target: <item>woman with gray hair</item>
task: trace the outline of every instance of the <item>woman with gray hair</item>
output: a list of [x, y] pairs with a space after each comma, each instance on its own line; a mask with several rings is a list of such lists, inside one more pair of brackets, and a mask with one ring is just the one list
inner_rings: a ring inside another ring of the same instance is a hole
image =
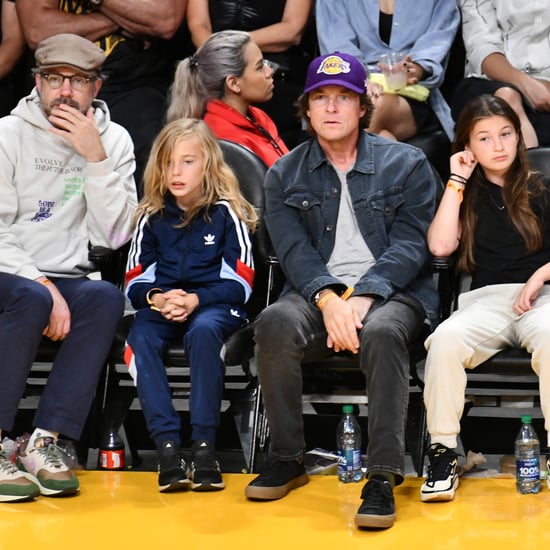
[[179, 118], [202, 118], [218, 138], [240, 143], [255, 153], [269, 166], [289, 150], [279, 136], [275, 123], [266, 113], [250, 104], [265, 102], [271, 98], [274, 86], [273, 81], [274, 68], [264, 60], [261, 50], [251, 39], [247, 32], [227, 30], [212, 34], [195, 53], [178, 64], [170, 93], [170, 101], [167, 117], [169, 122]]

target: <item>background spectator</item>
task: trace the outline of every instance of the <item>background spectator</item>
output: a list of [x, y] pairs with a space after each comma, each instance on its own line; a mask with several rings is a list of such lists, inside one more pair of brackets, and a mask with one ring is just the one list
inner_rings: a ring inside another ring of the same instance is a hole
[[454, 124], [449, 107], [439, 89], [443, 81], [450, 49], [459, 24], [459, 9], [453, 0], [418, 0], [414, 2], [395, 0], [316, 0], [316, 22], [321, 54], [333, 51], [346, 52], [357, 57], [368, 66], [369, 71], [379, 71], [377, 64], [379, 55], [393, 51], [407, 51], [411, 59], [407, 63], [409, 74], [409, 84], [419, 83], [429, 89], [430, 93], [427, 103], [399, 95], [376, 92], [370, 95], [375, 108], [368, 130], [401, 140], [405, 140], [420, 132], [433, 130], [441, 125], [452, 141]]
[[274, 121], [284, 142], [292, 149], [301, 139], [301, 123], [297, 117], [294, 103], [302, 91], [308, 63], [316, 53], [317, 45], [312, 22], [310, 17], [314, 0], [247, 0], [243, 1], [231, 0], [188, 0], [187, 22], [194, 44], [198, 49], [213, 32], [230, 29], [248, 31], [252, 39], [261, 49], [265, 58], [278, 64], [280, 68], [274, 73], [275, 87], [272, 99], [261, 107]]
[[268, 115], [250, 103], [262, 103], [270, 99], [273, 93], [273, 71], [265, 62], [260, 49], [251, 39], [249, 34], [243, 31], [221, 31], [211, 35], [195, 54], [181, 61], [178, 65], [170, 94], [170, 103], [168, 111], [168, 120], [172, 121], [181, 118], [203, 118], [217, 137], [242, 144], [255, 153], [269, 166], [289, 150], [279, 136], [277, 127]]
[[0, 7], [1, 26], [0, 59], [0, 117], [8, 114], [23, 94], [22, 85], [23, 79], [18, 68], [18, 62], [20, 61], [25, 50], [25, 39], [16, 13], [15, 0], [2, 0]]
[[548, 1], [539, 2], [512, 2], [505, 0], [461, 0], [462, 30], [466, 54], [465, 78], [457, 87], [452, 100], [453, 117], [457, 120], [463, 107], [471, 98], [486, 93], [493, 94], [507, 101], [520, 118], [522, 133], [526, 148], [550, 145], [550, 5]]

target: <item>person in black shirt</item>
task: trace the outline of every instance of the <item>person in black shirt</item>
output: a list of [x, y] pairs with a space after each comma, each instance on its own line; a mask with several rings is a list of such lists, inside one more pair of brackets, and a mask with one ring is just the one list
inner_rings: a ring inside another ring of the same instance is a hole
[[25, 51], [25, 40], [16, 11], [14, 0], [1, 0], [0, 7], [0, 116], [6, 116], [15, 106], [22, 95], [23, 80], [22, 71], [24, 63], [23, 55]]
[[452, 500], [458, 485], [456, 446], [464, 404], [466, 381], [465, 368], [473, 369], [504, 348], [511, 346], [523, 347], [532, 354], [532, 368], [540, 377], [540, 397], [546, 432], [550, 432], [550, 385], [547, 381], [550, 373], [550, 285], [544, 284], [550, 281], [550, 200], [542, 176], [529, 166], [518, 117], [508, 103], [493, 95], [482, 95], [467, 103], [458, 121], [453, 155], [450, 162], [451, 174], [447, 187], [428, 233], [430, 251], [437, 256], [447, 256], [457, 251], [459, 271], [472, 273], [472, 289], [460, 295], [458, 309], [430, 335], [426, 342], [427, 355], [424, 399], [427, 410], [427, 423], [432, 443], [428, 452], [430, 463], [427, 477], [421, 488], [421, 501]]

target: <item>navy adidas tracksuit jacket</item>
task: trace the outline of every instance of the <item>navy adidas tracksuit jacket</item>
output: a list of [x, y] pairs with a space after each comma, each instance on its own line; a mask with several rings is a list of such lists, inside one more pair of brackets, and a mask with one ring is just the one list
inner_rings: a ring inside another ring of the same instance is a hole
[[[226, 201], [220, 201], [210, 208], [208, 220], [202, 211], [187, 227], [177, 228], [182, 222], [183, 214], [172, 197], [168, 195], [163, 211], [150, 217], [142, 216], [138, 221], [130, 248], [126, 278], [127, 287], [126, 294], [134, 307], [138, 310], [128, 338], [125, 360], [136, 383], [138, 394], [150, 434], [158, 447], [165, 439], [181, 443], [180, 417], [173, 406], [165, 368], [162, 359], [162, 352], [167, 343], [182, 338], [190, 362], [192, 387], [190, 402], [192, 440], [203, 439], [215, 444], [215, 434], [219, 421], [224, 378], [224, 367], [222, 349], [224, 339], [247, 321], [244, 306], [251, 293], [254, 274], [251, 239], [249, 229], [238, 217]], [[151, 310], [146, 300], [146, 293], [153, 288], [167, 290], [178, 288], [198, 294], [199, 306], [184, 324], [167, 320], [158, 312]]]

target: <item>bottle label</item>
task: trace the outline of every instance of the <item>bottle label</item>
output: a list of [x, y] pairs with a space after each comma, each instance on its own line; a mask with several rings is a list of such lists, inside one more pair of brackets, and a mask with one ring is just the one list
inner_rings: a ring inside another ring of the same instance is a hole
[[531, 482], [538, 482], [540, 477], [540, 467], [538, 458], [531, 458], [527, 459], [519, 459], [516, 461], [517, 475], [517, 479], [518, 481], [530, 483]]
[[361, 469], [361, 454], [360, 449], [346, 449], [344, 450], [339, 450], [338, 469], [342, 472], [353, 472]]
[[100, 450], [100, 467], [103, 469], [122, 469], [124, 466], [124, 450]]

